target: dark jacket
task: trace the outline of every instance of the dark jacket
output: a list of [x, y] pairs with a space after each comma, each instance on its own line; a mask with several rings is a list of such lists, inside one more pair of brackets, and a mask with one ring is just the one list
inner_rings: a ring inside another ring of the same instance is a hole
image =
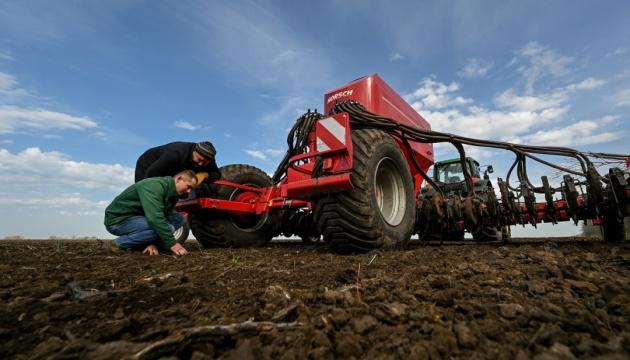
[[175, 243], [175, 238], [169, 226], [168, 221], [169, 216], [173, 213], [175, 205], [179, 199], [176, 189], [174, 177], [169, 176], [164, 177], [156, 177], [143, 180], [130, 186], [114, 199], [106, 209], [104, 222], [105, 226], [117, 224], [133, 216], [145, 216], [147, 220], [158, 236], [158, 241], [161, 247], [169, 250]]
[[136, 165], [135, 178], [135, 182], [152, 177], [169, 176], [173, 176], [181, 171], [189, 169], [198, 172], [208, 172], [207, 182], [211, 183], [219, 179], [221, 175], [214, 158], [212, 158], [207, 166], [199, 168], [192, 161], [192, 152], [196, 144], [188, 142], [173, 142], [167, 144], [149, 149], [142, 154], [138, 159]]

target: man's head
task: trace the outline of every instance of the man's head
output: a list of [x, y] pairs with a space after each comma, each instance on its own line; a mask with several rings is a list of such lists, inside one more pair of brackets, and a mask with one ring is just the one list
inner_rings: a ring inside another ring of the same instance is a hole
[[197, 180], [195, 174], [192, 170], [185, 170], [176, 174], [174, 177], [175, 184], [177, 193], [180, 195], [189, 194], [197, 185]]
[[213, 159], [216, 154], [216, 150], [212, 143], [205, 141], [207, 142], [201, 142], [196, 144], [192, 154], [192, 161], [196, 166], [201, 167], [206, 166]]

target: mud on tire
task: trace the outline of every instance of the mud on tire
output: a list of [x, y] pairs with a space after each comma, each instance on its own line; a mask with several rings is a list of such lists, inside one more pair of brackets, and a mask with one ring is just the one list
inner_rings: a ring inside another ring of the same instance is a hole
[[[274, 235], [277, 224], [277, 220], [273, 214], [269, 213], [261, 215], [232, 213], [225, 211], [201, 210], [189, 213], [190, 227], [198, 242], [205, 248], [234, 246], [238, 247], [255, 246], [261, 246], [269, 242]], [[274, 185], [271, 178], [261, 170], [253, 166], [237, 164], [238, 165], [228, 165], [220, 168], [222, 179], [244, 185], [261, 188]], [[212, 184], [205, 184], [196, 190], [197, 198], [210, 197], [227, 200], [235, 200], [246, 193], [246, 191], [228, 186]]]
[[339, 253], [362, 252], [385, 246], [406, 245], [410, 237], [414, 226], [415, 216], [415, 205], [413, 188], [413, 182], [407, 162], [397, 143], [387, 133], [374, 129], [361, 129], [352, 132], [354, 153], [353, 168], [351, 175], [352, 190], [327, 195], [313, 200], [313, 212], [318, 229], [322, 233], [324, 240], [329, 243], [332, 250]]
[[[470, 231], [474, 241], [482, 242], [497, 241], [501, 241], [503, 238], [503, 233], [502, 229], [496, 226], [486, 224], [483, 218], [484, 216], [481, 216], [480, 222], [476, 228]], [[492, 186], [487, 186], [478, 194], [489, 208], [489, 214], [485, 212], [485, 216], [495, 217], [497, 216], [497, 208], [495, 205], [498, 203]]]

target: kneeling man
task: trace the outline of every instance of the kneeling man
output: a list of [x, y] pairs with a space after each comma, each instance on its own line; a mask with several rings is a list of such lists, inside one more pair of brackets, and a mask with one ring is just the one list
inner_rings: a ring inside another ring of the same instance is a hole
[[184, 170], [173, 176], [147, 178], [132, 185], [126, 189], [106, 208], [104, 224], [111, 234], [120, 236], [114, 241], [119, 248], [133, 250], [140, 250], [151, 255], [158, 255], [160, 250], [170, 252], [178, 256], [187, 255], [187, 250], [180, 244], [176, 242], [172, 232], [183, 225], [185, 218], [173, 210], [180, 196], [190, 193], [197, 186], [197, 180], [193, 171], [189, 170]]

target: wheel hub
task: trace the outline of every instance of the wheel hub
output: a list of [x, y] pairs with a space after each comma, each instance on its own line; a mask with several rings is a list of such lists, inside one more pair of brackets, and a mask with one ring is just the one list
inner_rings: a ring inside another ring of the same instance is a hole
[[[244, 231], [254, 231], [261, 227], [265, 223], [267, 215], [257, 215], [253, 213], [242, 213], [234, 212], [231, 216], [232, 221], [236, 227]], [[234, 201], [252, 203], [258, 199], [259, 195], [258, 193], [247, 191], [242, 192], [238, 192], [239, 189], [235, 189], [235, 192], [230, 196], [230, 200]]]
[[374, 192], [378, 208], [383, 218], [389, 225], [396, 226], [400, 224], [404, 217], [406, 209], [406, 192], [402, 175], [391, 158], [385, 157], [377, 164], [374, 179]]

